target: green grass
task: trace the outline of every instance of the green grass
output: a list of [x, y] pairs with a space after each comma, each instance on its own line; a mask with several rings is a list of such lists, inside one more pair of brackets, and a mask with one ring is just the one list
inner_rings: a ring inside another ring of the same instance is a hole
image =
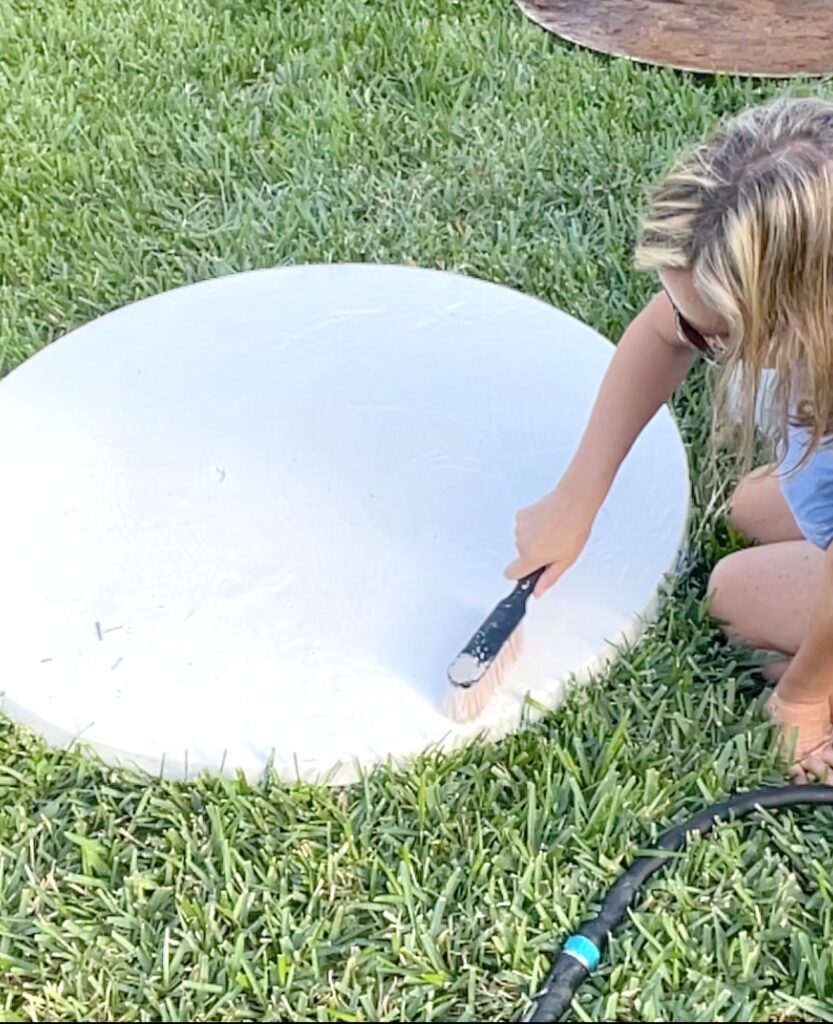
[[[135, 298], [212, 275], [299, 261], [396, 261], [457, 270], [507, 283], [556, 303], [615, 337], [652, 288], [628, 266], [640, 195], [678, 146], [702, 133], [718, 117], [774, 92], [775, 86], [702, 80], [573, 51], [525, 22], [508, 0], [108, 0], [7, 0], [0, 8], [0, 364], [7, 370], [71, 327]], [[694, 527], [691, 571], [651, 635], [606, 677], [529, 732], [403, 771], [381, 770], [349, 792], [204, 780], [184, 787], [107, 770], [79, 753], [53, 753], [7, 722], [0, 722], [0, 1020], [495, 1020], [521, 1015], [557, 941], [584, 916], [630, 857], [668, 823], [731, 790], [781, 776], [753, 685], [755, 671], [719, 642], [699, 603], [707, 568], [732, 542], [713, 514], [713, 485], [702, 467], [707, 412], [699, 379], [676, 403], [693, 462], [700, 513]], [[832, 1020], [833, 821], [819, 812], [722, 830], [669, 864], [615, 940], [599, 976], [582, 988], [575, 1020]]]

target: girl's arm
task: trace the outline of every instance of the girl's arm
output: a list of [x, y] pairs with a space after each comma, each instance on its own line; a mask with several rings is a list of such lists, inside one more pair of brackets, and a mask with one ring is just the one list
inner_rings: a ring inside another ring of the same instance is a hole
[[540, 597], [578, 557], [585, 544], [597, 514], [608, 493], [620, 466], [643, 429], [683, 380], [697, 357], [695, 350], [677, 338], [673, 307], [664, 292], [653, 298], [625, 330], [606, 373], [581, 442], [566, 471], [555, 490], [517, 516], [516, 540], [519, 556], [505, 571], [510, 579], [519, 579], [544, 565], [550, 566], [535, 591]]
[[622, 463], [643, 429], [684, 380], [697, 357], [695, 350], [678, 338], [671, 304], [664, 292], [654, 297], [632, 322], [623, 334], [602, 384], [582, 440], [561, 482], [572, 493], [595, 515], [604, 501]]

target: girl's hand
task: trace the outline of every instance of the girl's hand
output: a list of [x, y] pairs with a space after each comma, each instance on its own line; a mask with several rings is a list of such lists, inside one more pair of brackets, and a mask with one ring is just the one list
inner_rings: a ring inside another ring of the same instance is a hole
[[585, 546], [590, 534], [595, 513], [587, 511], [582, 502], [569, 494], [560, 484], [555, 490], [534, 504], [520, 511], [517, 516], [515, 539], [519, 557], [507, 567], [505, 574], [508, 579], [517, 581], [543, 566], [549, 566], [535, 587], [535, 596], [540, 597], [553, 586], [562, 574], [575, 563]]

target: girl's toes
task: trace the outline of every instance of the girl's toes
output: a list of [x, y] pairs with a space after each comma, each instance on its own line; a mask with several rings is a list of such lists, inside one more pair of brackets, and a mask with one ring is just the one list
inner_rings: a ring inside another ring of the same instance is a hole
[[791, 772], [791, 779], [798, 784], [805, 784], [811, 780], [824, 784], [833, 785], [833, 746], [828, 746], [822, 750], [812, 753], [793, 765]]

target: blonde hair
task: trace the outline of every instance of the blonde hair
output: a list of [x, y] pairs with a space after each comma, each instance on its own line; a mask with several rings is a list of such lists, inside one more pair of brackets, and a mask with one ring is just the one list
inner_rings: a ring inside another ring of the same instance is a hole
[[783, 99], [752, 109], [729, 120], [675, 166], [652, 195], [636, 250], [636, 263], [641, 269], [689, 269], [699, 294], [729, 325], [730, 337], [715, 404], [716, 426], [725, 426], [729, 380], [733, 377], [740, 382], [740, 453], [746, 466], [752, 460], [756, 416], [763, 369], [775, 369], [772, 416], [781, 437], [793, 421], [809, 429], [808, 456], [833, 428], [833, 103], [818, 99]]

